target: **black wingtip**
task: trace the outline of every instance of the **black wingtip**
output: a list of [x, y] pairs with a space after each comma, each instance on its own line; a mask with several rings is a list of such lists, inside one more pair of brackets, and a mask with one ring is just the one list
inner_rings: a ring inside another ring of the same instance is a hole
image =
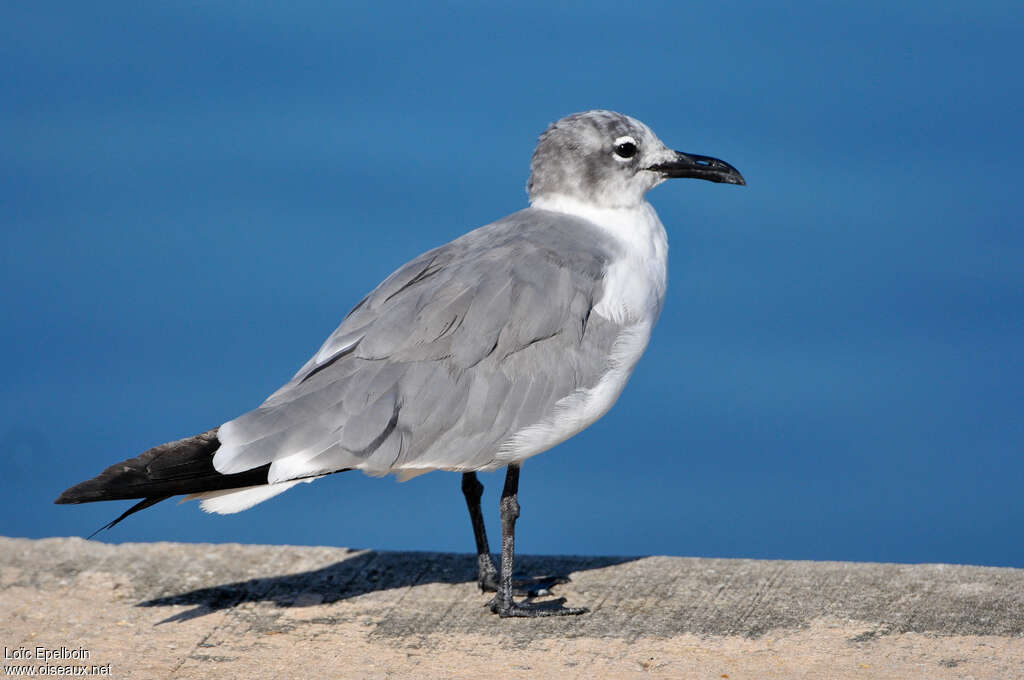
[[118, 499], [115, 495], [113, 499], [106, 488], [106, 484], [113, 466], [97, 477], [79, 483], [63, 491], [55, 500], [54, 504], [75, 504]]
[[[236, 486], [246, 486], [250, 477], [260, 478], [260, 472], [248, 471], [237, 476], [221, 475], [213, 468], [212, 459], [219, 446], [215, 428], [201, 434], [153, 447], [134, 458], [116, 463], [108, 467], [95, 477], [79, 483], [63, 491], [55, 500], [55, 504], [74, 504], [113, 500], [136, 499], [192, 493]], [[260, 482], [265, 483], [266, 478], [264, 473]]]
[[77, 504], [89, 501], [83, 498], [79, 491], [80, 484], [63, 491], [54, 501], [54, 504]]

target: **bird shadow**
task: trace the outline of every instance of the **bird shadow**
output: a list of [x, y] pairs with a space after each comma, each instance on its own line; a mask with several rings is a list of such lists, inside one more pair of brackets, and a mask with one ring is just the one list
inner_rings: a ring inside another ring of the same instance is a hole
[[[270, 602], [285, 608], [327, 604], [377, 591], [435, 583], [450, 584], [475, 583], [477, 578], [477, 559], [475, 555], [443, 553], [373, 551], [357, 552], [347, 558], [320, 569], [300, 573], [245, 580], [154, 598], [137, 604], [142, 607], [194, 605], [192, 609], [170, 616], [157, 624], [186, 621], [251, 602]], [[562, 577], [574, 572], [612, 566], [640, 559], [635, 557], [534, 556], [517, 556], [516, 578], [542, 579], [546, 577]]]

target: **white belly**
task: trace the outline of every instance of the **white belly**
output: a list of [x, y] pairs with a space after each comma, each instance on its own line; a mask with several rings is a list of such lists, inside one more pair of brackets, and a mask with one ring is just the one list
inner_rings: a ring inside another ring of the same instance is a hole
[[492, 470], [510, 463], [515, 463], [542, 452], [568, 439], [595, 422], [608, 411], [620, 395], [648, 343], [653, 323], [638, 323], [627, 327], [621, 332], [614, 343], [609, 360], [609, 369], [594, 387], [587, 389], [577, 389], [557, 402], [552, 413], [540, 422], [522, 429], [507, 440], [499, 449], [494, 463], [484, 469]]
[[581, 204], [570, 199], [557, 198], [534, 203], [534, 207], [566, 212], [589, 220], [614, 236], [623, 248], [622, 256], [611, 263], [606, 274], [602, 298], [595, 304], [593, 312], [622, 327], [607, 360], [607, 371], [593, 388], [576, 390], [557, 402], [552, 413], [540, 422], [520, 430], [502, 444], [490, 469], [517, 462], [555, 446], [591, 425], [608, 411], [620, 395], [648, 343], [652, 329], [660, 314], [667, 281], [667, 240], [664, 229], [652, 206], [646, 202], [631, 209], [603, 209]]

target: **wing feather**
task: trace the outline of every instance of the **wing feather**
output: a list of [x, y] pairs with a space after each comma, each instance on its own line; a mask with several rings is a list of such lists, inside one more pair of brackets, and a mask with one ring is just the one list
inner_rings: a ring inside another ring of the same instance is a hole
[[394, 273], [357, 305], [295, 377], [258, 408], [221, 426], [214, 467], [228, 474], [270, 464], [269, 481], [278, 482], [352, 467], [374, 475], [397, 471], [404, 478], [428, 469], [485, 469], [505, 463], [496, 457], [503, 443], [555, 411], [557, 403], [578, 390], [593, 387], [607, 370], [607, 358], [621, 327], [601, 317], [591, 318], [591, 310], [600, 298], [602, 277], [615, 252], [613, 243], [589, 222], [564, 215], [529, 208], [420, 256]]

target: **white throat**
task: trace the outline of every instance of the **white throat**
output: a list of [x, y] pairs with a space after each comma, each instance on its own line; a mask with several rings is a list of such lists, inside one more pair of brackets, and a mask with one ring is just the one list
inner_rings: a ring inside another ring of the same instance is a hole
[[648, 322], [652, 327], [660, 313], [667, 284], [667, 234], [652, 205], [646, 201], [630, 207], [616, 208], [601, 207], [562, 195], [545, 194], [531, 200], [531, 207], [565, 213], [588, 220], [613, 237], [623, 249], [611, 264], [607, 272], [603, 296], [594, 309], [598, 314], [618, 323]]

